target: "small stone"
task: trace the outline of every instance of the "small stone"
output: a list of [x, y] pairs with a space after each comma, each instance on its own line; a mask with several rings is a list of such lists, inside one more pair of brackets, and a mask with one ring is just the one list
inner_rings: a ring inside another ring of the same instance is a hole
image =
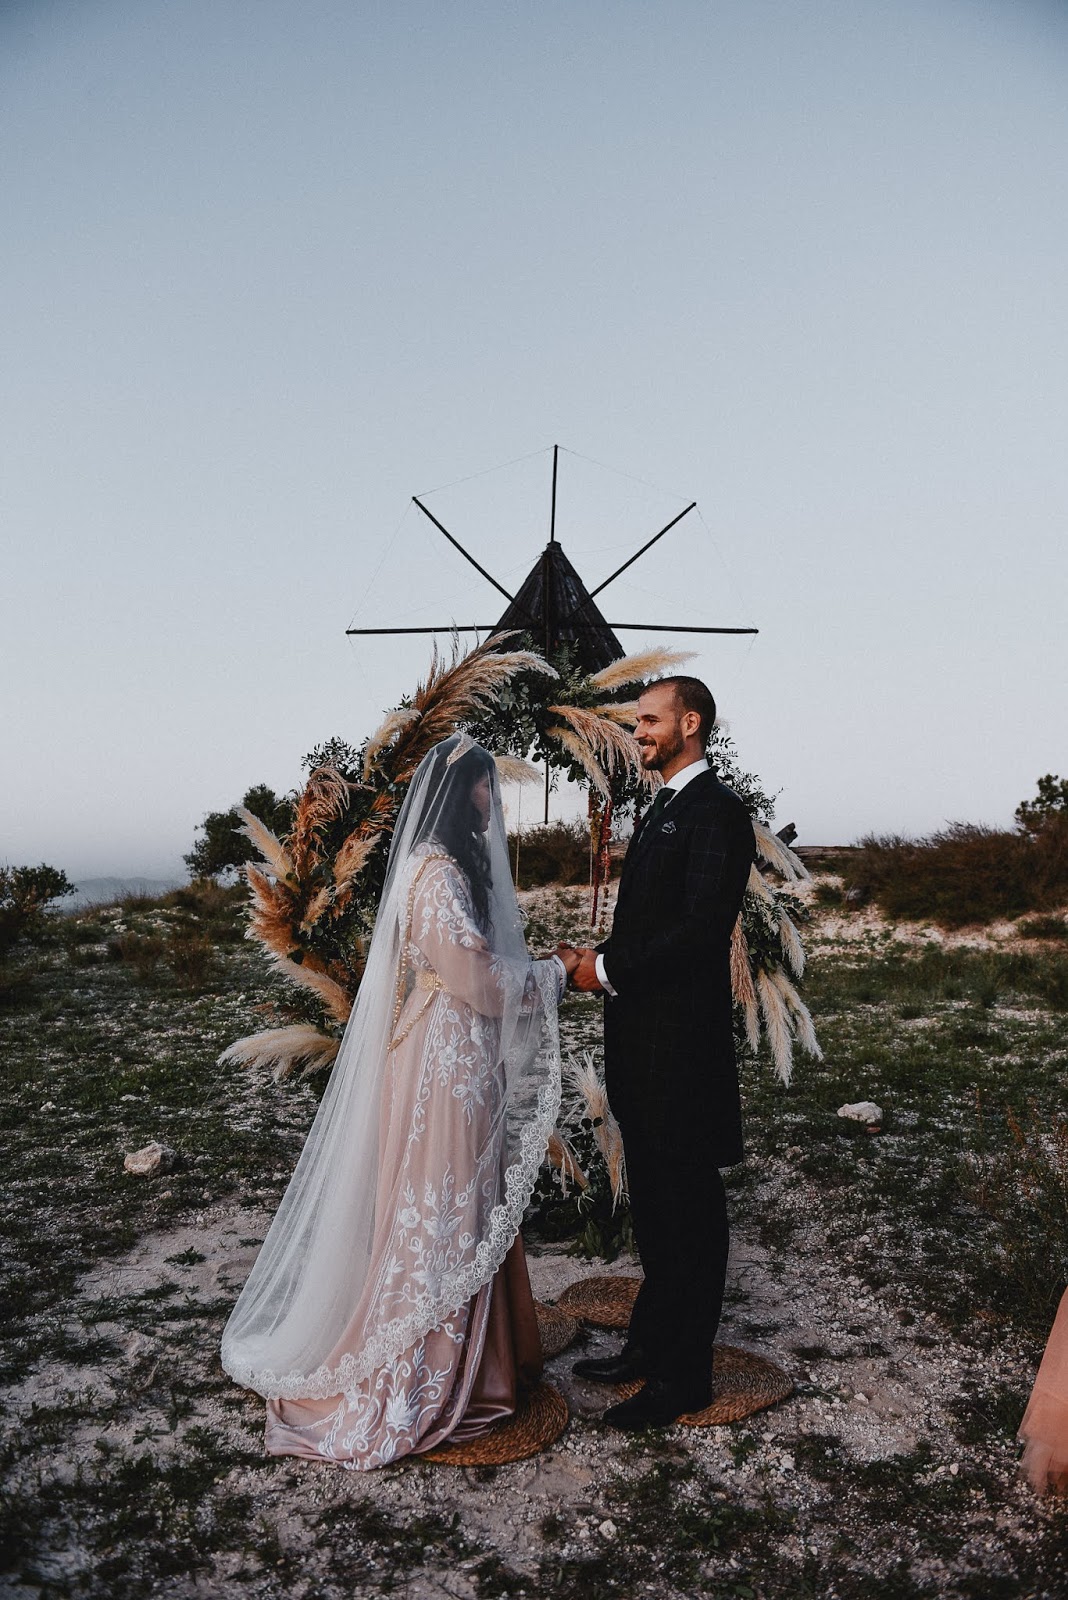
[[607, 1519], [600, 1523], [597, 1530], [600, 1535], [606, 1539], [612, 1539], [616, 1537], [617, 1531], [616, 1525], [611, 1519]]
[[162, 1145], [157, 1141], [153, 1141], [135, 1152], [127, 1153], [124, 1159], [124, 1170], [134, 1175], [147, 1176], [170, 1171], [175, 1161], [175, 1154], [174, 1150]]
[[960, 1468], [958, 1463], [955, 1462], [950, 1465], [949, 1470], [950, 1474], [954, 1476], [958, 1475]]
[[874, 1103], [869, 1101], [842, 1105], [837, 1112], [837, 1117], [869, 1125], [879, 1126], [883, 1119], [883, 1113], [880, 1107]]
[[40, 1106], [41, 1113], [47, 1113], [55, 1111], [56, 1107], [55, 1102], [47, 1101]]

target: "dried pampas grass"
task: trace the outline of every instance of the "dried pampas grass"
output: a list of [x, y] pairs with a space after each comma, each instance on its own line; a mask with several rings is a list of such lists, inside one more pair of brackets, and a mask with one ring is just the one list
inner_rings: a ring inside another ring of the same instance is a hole
[[615, 723], [599, 716], [595, 711], [568, 705], [554, 705], [547, 708], [549, 712], [562, 718], [588, 745], [602, 767], [610, 774], [622, 767], [636, 773], [640, 768], [640, 755], [637, 743], [632, 734], [624, 730]]
[[283, 1028], [273, 1029], [235, 1041], [218, 1058], [218, 1065], [233, 1064], [269, 1070], [277, 1082], [289, 1076], [302, 1064], [304, 1076], [331, 1066], [337, 1055], [341, 1041], [324, 1034], [308, 1024], [296, 1024]]
[[555, 678], [559, 675], [543, 658], [530, 651], [502, 651], [501, 646], [516, 635], [516, 630], [509, 630], [494, 635], [462, 657], [458, 640], [454, 638], [450, 660], [445, 660], [435, 648], [426, 680], [418, 685], [411, 709], [417, 714], [398, 734], [391, 748], [391, 765], [394, 781], [406, 781], [432, 747], [455, 731], [457, 725], [491, 706], [498, 691], [521, 671], [535, 672]]
[[283, 955], [274, 954], [272, 958], [279, 971], [295, 985], [309, 989], [319, 995], [330, 1015], [343, 1024], [347, 1022], [354, 1002], [343, 986], [326, 972], [311, 965], [311, 958], [306, 957], [303, 963], [298, 963]]
[[601, 718], [618, 723], [632, 731], [636, 722], [638, 713], [636, 700], [612, 704], [604, 704], [595, 706], [591, 709]]
[[388, 713], [369, 741], [365, 752], [362, 771], [365, 780], [369, 777], [379, 755], [404, 729], [419, 718], [421, 712], [412, 706], [411, 708], [399, 708]]
[[788, 1009], [797, 1042], [807, 1055], [821, 1062], [824, 1058], [816, 1036], [811, 1014], [794, 986], [783, 970], [777, 969], [770, 974], [770, 980], [779, 993]]
[[294, 865], [283, 844], [261, 819], [241, 805], [236, 810], [242, 821], [241, 831], [259, 853], [264, 863], [275, 878], [283, 881], [294, 878]]
[[243, 869], [252, 894], [252, 903], [249, 920], [249, 932], [277, 956], [286, 956], [296, 943], [295, 929], [298, 920], [296, 902], [293, 893], [281, 883], [276, 883], [259, 867], [250, 863]]
[[493, 758], [497, 770], [498, 778], [501, 783], [512, 783], [522, 785], [539, 784], [542, 780], [542, 775], [533, 765], [517, 757], [506, 755], [497, 755]]
[[730, 945], [730, 968], [732, 992], [735, 1002], [745, 1005], [755, 998], [748, 946], [740, 914], [732, 930]]
[[750, 868], [749, 876], [747, 882], [747, 891], [752, 893], [766, 904], [772, 907], [776, 907], [776, 899], [773, 891], [754, 862]]
[[610, 781], [586, 742], [571, 728], [554, 727], [546, 730], [549, 736], [562, 745], [583, 768], [596, 790], [607, 800], [611, 793]]
[[758, 856], [788, 881], [807, 881], [811, 876], [801, 859], [775, 834], [764, 824], [754, 820], [753, 827]]
[[562, 1192], [567, 1195], [569, 1182], [581, 1191], [588, 1187], [588, 1181], [580, 1166], [573, 1150], [568, 1141], [556, 1130], [550, 1136], [547, 1148], [547, 1158], [551, 1165], [560, 1172]]
[[612, 1191], [614, 1211], [626, 1192], [626, 1175], [623, 1142], [619, 1125], [610, 1108], [604, 1083], [589, 1052], [584, 1052], [580, 1061], [569, 1056], [566, 1069], [572, 1092], [572, 1102], [578, 1112], [589, 1119], [593, 1126], [594, 1135], [608, 1172]]
[[780, 941], [787, 964], [794, 975], [799, 978], [803, 975], [806, 963], [805, 952], [796, 926], [786, 912], [780, 908], [778, 914], [778, 924]]
[[773, 980], [773, 975], [764, 969], [759, 969], [756, 974], [756, 986], [765, 1030], [775, 1067], [784, 1085], [789, 1086], [792, 1074], [792, 1036], [789, 1014], [783, 995]]
[[654, 647], [622, 658], [591, 677], [589, 681], [595, 689], [606, 692], [670, 673], [693, 658], [695, 652]]

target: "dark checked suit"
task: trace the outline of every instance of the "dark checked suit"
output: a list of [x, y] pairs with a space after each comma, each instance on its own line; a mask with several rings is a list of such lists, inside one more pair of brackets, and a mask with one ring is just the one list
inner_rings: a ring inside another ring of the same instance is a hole
[[721, 1310], [728, 1244], [725, 1196], [718, 1168], [739, 1162], [743, 1156], [739, 1093], [733, 1037], [729, 945], [755, 852], [752, 824], [742, 801], [709, 770], [689, 780], [657, 819], [636, 831], [623, 865], [611, 935], [599, 948], [607, 977], [618, 996], [605, 999], [605, 1059], [608, 1096], [622, 1129], [636, 1240], [646, 1278], [634, 1309], [627, 1345], [645, 1351], [647, 1374], [684, 1387], [699, 1386], [710, 1371], [712, 1345]]

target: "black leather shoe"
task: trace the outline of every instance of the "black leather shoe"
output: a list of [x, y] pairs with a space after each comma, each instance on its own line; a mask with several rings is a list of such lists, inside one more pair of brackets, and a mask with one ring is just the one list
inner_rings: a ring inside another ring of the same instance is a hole
[[616, 1385], [645, 1377], [645, 1360], [643, 1352], [639, 1348], [625, 1349], [615, 1356], [604, 1358], [584, 1358], [573, 1364], [572, 1371], [575, 1376], [610, 1385]]
[[701, 1410], [710, 1405], [713, 1397], [711, 1383], [696, 1389], [683, 1390], [658, 1380], [650, 1380], [636, 1395], [610, 1408], [604, 1413], [603, 1421], [616, 1428], [633, 1431], [647, 1428], [668, 1426], [683, 1415]]

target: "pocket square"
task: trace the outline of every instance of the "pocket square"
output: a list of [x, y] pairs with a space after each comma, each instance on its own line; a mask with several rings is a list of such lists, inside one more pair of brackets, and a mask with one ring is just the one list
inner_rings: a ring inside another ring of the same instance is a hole
[[678, 825], [673, 821], [669, 821], [661, 827], [661, 833], [664, 835], [675, 834]]

